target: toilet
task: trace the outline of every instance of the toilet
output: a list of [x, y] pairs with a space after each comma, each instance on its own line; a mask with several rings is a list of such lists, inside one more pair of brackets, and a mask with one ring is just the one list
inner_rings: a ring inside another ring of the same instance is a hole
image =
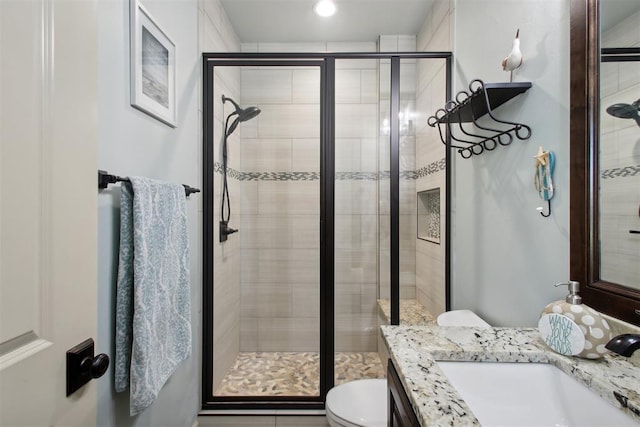
[[464, 309], [460, 310], [447, 311], [439, 315], [436, 320], [439, 326], [464, 326], [484, 328], [492, 328], [489, 324], [472, 311]]
[[326, 416], [330, 426], [335, 427], [385, 427], [387, 423], [387, 379], [364, 379], [352, 381], [335, 387], [328, 392], [326, 400]]
[[[328, 392], [325, 406], [327, 419], [331, 427], [383, 427], [387, 425], [387, 379], [364, 379], [352, 381], [335, 387]], [[454, 310], [440, 314], [437, 318], [437, 325], [442, 326], [466, 326], [484, 328], [491, 328], [489, 324], [473, 312], [469, 310]]]

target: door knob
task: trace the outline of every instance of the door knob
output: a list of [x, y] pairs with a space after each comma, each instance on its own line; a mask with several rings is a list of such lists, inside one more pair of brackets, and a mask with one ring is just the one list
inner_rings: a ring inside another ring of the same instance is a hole
[[107, 370], [109, 366], [109, 358], [107, 354], [101, 353], [94, 357], [85, 357], [82, 361], [80, 366], [83, 373], [87, 373], [94, 379], [100, 378]]
[[94, 357], [94, 340], [90, 338], [68, 350], [66, 354], [67, 368], [66, 395], [69, 396], [92, 379], [101, 377], [107, 370], [109, 366], [109, 359], [108, 355], [101, 353]]

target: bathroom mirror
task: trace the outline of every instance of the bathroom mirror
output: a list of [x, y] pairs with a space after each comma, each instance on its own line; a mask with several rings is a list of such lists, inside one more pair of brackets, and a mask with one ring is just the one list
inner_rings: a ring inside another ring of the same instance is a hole
[[[640, 234], [630, 233], [637, 227], [626, 225], [624, 232], [612, 229], [609, 214], [612, 207], [625, 205], [629, 219], [640, 225], [638, 207], [640, 196], [637, 190], [637, 168], [640, 145], [640, 128], [631, 127], [631, 121], [618, 117], [619, 122], [609, 122], [609, 115], [603, 105], [610, 100], [611, 89], [609, 81], [600, 79], [611, 72], [609, 65], [603, 66], [601, 51], [601, 17], [611, 16], [610, 11], [602, 8], [616, 7], [628, 1], [588, 0], [571, 0], [570, 141], [570, 222], [571, 226], [570, 245], [570, 279], [580, 281], [583, 285], [584, 302], [598, 310], [629, 323], [640, 325], [640, 287], [637, 282], [637, 275], [619, 274], [637, 267], [638, 262], [617, 263], [624, 257], [615, 255], [626, 248], [634, 256], [636, 240], [640, 240]], [[627, 150], [631, 149], [630, 159], [624, 160], [632, 162], [624, 173], [621, 168], [610, 164], [611, 157], [621, 155], [615, 150], [625, 144], [614, 143], [607, 142], [613, 129], [627, 129], [626, 133], [630, 141]], [[626, 180], [610, 185], [612, 180], [604, 182], [619, 172], [619, 178]], [[619, 39], [628, 44], [627, 48], [634, 46], [628, 35]], [[639, 81], [636, 86], [630, 85], [628, 93], [620, 94], [628, 97], [631, 91], [640, 87]], [[627, 61], [622, 69], [638, 63]], [[616, 192], [620, 203], [610, 197]], [[624, 19], [630, 16], [628, 11], [620, 15]], [[629, 192], [621, 194], [627, 187]], [[638, 77], [632, 73], [629, 78]]]
[[599, 9], [600, 60], [599, 83], [599, 165], [599, 235], [600, 277], [608, 282], [619, 283], [634, 289], [640, 289], [640, 30], [640, 0], [600, 0]]

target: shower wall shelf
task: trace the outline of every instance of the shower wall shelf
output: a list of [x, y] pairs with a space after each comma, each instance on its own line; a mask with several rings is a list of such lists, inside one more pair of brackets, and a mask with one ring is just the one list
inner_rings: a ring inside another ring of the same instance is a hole
[[[493, 114], [493, 110], [515, 97], [525, 92], [532, 87], [532, 82], [492, 83], [485, 83], [481, 80], [475, 79], [468, 85], [468, 91], [463, 90], [457, 93], [454, 99], [447, 102], [443, 108], [438, 109], [434, 115], [429, 117], [427, 121], [429, 126], [438, 128], [441, 140], [446, 145], [457, 150], [463, 158], [469, 158], [473, 155], [481, 155], [485, 150], [490, 151], [500, 145], [506, 146], [513, 142], [514, 136], [521, 140], [529, 139], [531, 135], [531, 128], [525, 124], [499, 119]], [[494, 122], [499, 124], [497, 128], [487, 121], [478, 124], [479, 119], [487, 114]], [[474, 123], [473, 127], [465, 129], [461, 123]], [[458, 132], [454, 133], [452, 124], [457, 124]]]

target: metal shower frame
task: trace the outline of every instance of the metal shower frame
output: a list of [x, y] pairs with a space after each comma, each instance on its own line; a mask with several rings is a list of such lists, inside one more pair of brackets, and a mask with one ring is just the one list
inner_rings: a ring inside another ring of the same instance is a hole
[[[445, 61], [446, 84], [445, 97], [450, 100], [452, 89], [452, 52], [446, 52], [345, 52], [331, 53], [203, 53], [203, 118], [213, 117], [214, 99], [214, 67], [247, 66], [314, 66], [320, 69], [320, 106], [320, 349], [320, 385], [319, 396], [276, 396], [270, 397], [250, 396], [234, 397], [213, 395], [213, 284], [214, 280], [213, 259], [215, 244], [214, 229], [218, 224], [213, 215], [215, 203], [214, 190], [214, 126], [212, 120], [203, 120], [203, 253], [202, 384], [202, 410], [241, 410], [324, 409], [325, 396], [334, 383], [334, 231], [335, 135], [335, 61], [343, 59], [389, 59], [391, 65], [390, 134], [390, 226], [391, 325], [400, 324], [399, 296], [400, 278], [399, 240], [399, 190], [400, 168], [399, 158], [400, 138], [399, 110], [400, 106], [400, 60], [405, 59], [441, 59]], [[451, 150], [446, 150], [445, 160], [446, 168], [445, 175], [446, 183], [445, 202], [446, 206], [445, 265], [446, 309], [450, 304], [450, 218], [449, 209], [451, 197]]]

